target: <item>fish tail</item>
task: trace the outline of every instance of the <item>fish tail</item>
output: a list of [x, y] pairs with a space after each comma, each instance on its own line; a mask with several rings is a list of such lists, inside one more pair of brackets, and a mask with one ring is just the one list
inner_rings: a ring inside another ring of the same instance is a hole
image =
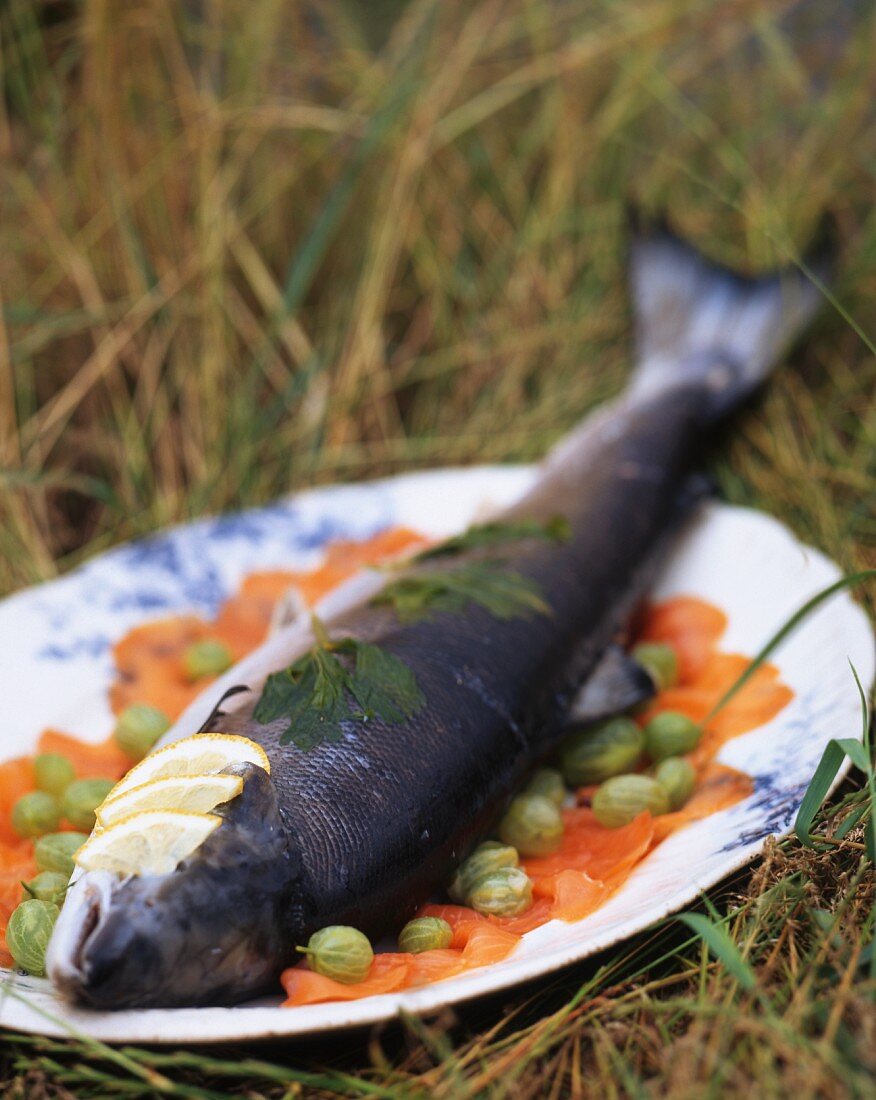
[[760, 385], [817, 311], [822, 299], [821, 287], [832, 269], [833, 235], [825, 225], [813, 247], [799, 266], [756, 277], [742, 275], [711, 261], [663, 226], [649, 231], [636, 230], [631, 249], [630, 278], [635, 317], [638, 364], [633, 381], [633, 394], [650, 395], [680, 385], [705, 383], [715, 396], [708, 408], [716, 420], [740, 404]]

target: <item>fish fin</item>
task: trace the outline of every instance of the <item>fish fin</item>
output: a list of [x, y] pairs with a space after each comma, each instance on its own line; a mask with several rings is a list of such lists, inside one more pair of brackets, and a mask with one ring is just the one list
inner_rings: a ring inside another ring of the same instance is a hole
[[715, 396], [709, 404], [709, 417], [720, 418], [746, 399], [768, 375], [781, 356], [815, 314], [823, 298], [819, 286], [829, 277], [833, 252], [832, 233], [825, 225], [801, 265], [758, 277], [748, 277], [714, 263], [662, 225], [649, 231], [636, 230], [631, 249], [630, 278], [635, 319], [638, 362], [632, 385], [633, 395], [650, 395], [678, 385], [705, 383]]
[[224, 702], [228, 699], [241, 693], [250, 691], [250, 688], [245, 685], [236, 685], [226, 690], [214, 706], [212, 710], [207, 718], [196, 732], [198, 733], [213, 732], [212, 727], [216, 720], [225, 716], [225, 712], [221, 708]]
[[614, 716], [646, 700], [655, 694], [656, 688], [653, 678], [648, 671], [619, 645], [613, 644], [608, 647], [600, 661], [577, 694], [568, 714], [568, 724], [579, 724], [592, 722]]

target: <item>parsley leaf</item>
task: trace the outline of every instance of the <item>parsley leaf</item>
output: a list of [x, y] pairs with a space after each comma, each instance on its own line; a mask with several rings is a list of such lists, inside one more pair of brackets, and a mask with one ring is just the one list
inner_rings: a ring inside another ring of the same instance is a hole
[[430, 617], [435, 612], [462, 612], [471, 604], [480, 605], [496, 617], [505, 620], [520, 616], [528, 617], [535, 613], [550, 614], [550, 607], [543, 599], [535, 582], [521, 574], [490, 561], [478, 561], [447, 570], [433, 570], [421, 569], [392, 581], [372, 599], [372, 604], [392, 606], [401, 622], [408, 623]]
[[415, 555], [413, 561], [422, 561], [459, 554], [469, 550], [483, 548], [528, 538], [542, 538], [557, 542], [566, 542], [570, 536], [570, 525], [565, 516], [558, 515], [544, 523], [534, 520], [523, 520], [511, 522], [491, 522], [473, 525], [460, 535], [454, 536]]
[[317, 642], [313, 648], [287, 668], [268, 677], [262, 694], [254, 710], [254, 719], [263, 725], [283, 718], [289, 724], [280, 737], [281, 744], [293, 743], [305, 752], [325, 741], [332, 742], [341, 739], [344, 721], [378, 718], [393, 725], [411, 716], [426, 703], [413, 674], [402, 661], [375, 645], [348, 638], [333, 642], [319, 629]]
[[363, 710], [365, 717], [376, 716], [391, 724], [399, 723], [420, 709], [425, 703], [425, 698], [419, 688], [412, 672], [402, 661], [378, 646], [364, 643], [356, 643], [356, 658], [351, 690]]

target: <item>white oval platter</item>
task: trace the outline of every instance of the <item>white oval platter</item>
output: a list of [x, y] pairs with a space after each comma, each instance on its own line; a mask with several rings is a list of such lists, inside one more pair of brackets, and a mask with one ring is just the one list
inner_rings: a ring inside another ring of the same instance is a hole
[[[698, 895], [760, 852], [767, 837], [787, 833], [826, 743], [833, 737], [860, 737], [860, 709], [849, 661], [867, 688], [874, 678], [874, 639], [866, 615], [844, 592], [813, 613], [773, 658], [796, 696], [774, 721], [724, 746], [719, 759], [754, 776], [755, 790], [747, 800], [690, 826], [668, 839], [637, 868], [625, 886], [595, 913], [573, 925], [555, 921], [529, 933], [506, 961], [419, 989], [344, 1003], [282, 1009], [279, 997], [233, 1008], [92, 1012], [59, 1001], [47, 982], [6, 972], [0, 997], [0, 1025], [57, 1036], [76, 1031], [109, 1042], [172, 1043], [226, 1042], [308, 1034], [386, 1021], [401, 1012], [424, 1014], [543, 975], [614, 945], [696, 900]], [[246, 513], [191, 523], [102, 555], [66, 577], [17, 594], [0, 604], [0, 671], [4, 709], [3, 758], [30, 751], [42, 728], [51, 725], [93, 741], [105, 739], [113, 725], [106, 696], [112, 673], [110, 645], [136, 623], [185, 611], [211, 616], [247, 573], [257, 569], [311, 567], [332, 538], [364, 538], [389, 525], [403, 524], [435, 537], [453, 534], [493, 508], [511, 502], [530, 484], [534, 471], [524, 466], [437, 470], [354, 486], [324, 488]], [[688, 527], [653, 593], [658, 600], [675, 594], [697, 595], [720, 606], [730, 619], [721, 647], [752, 655], [810, 595], [838, 578], [840, 570], [820, 553], [802, 545], [776, 520], [754, 511], [713, 503], [706, 506]]]

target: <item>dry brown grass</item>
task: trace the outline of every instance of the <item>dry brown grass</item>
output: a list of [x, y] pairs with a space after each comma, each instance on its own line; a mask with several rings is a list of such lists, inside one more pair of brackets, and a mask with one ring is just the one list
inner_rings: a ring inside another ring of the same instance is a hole
[[[665, 210], [683, 231], [726, 261], [760, 268], [795, 258], [824, 211], [834, 215], [843, 246], [832, 302], [758, 407], [740, 421], [716, 468], [727, 496], [769, 508], [849, 568], [876, 563], [876, 369], [872, 303], [876, 295], [876, 131], [872, 4], [805, 5], [757, 0], [422, 0], [367, 9], [337, 0], [221, 0], [180, 6], [163, 0], [8, 0], [0, 12], [0, 300], [0, 590], [52, 576], [111, 544], [188, 516], [259, 503], [297, 486], [435, 464], [532, 458], [622, 383], [629, 361], [629, 315], [623, 280], [624, 203]], [[8, 1096], [270, 1095], [485, 1096], [866, 1096], [873, 1080], [873, 874], [856, 831], [816, 856], [790, 841], [774, 847], [752, 880], [742, 874], [715, 899], [758, 980], [749, 993], [674, 924], [636, 940], [626, 951], [525, 992], [506, 1018], [503, 1001], [427, 1028], [413, 1022], [338, 1054], [327, 1047], [270, 1051], [270, 1065], [200, 1054], [138, 1054], [127, 1069], [73, 1043], [8, 1046]]]
[[[734, 1], [411, 3], [378, 49], [368, 45], [354, 8], [336, 4], [217, 1], [198, 13], [155, 0], [134, 5], [106, 0], [46, 6], [10, 0], [0, 20], [4, 84], [0, 283], [4, 308], [0, 347], [2, 588], [44, 578], [111, 543], [188, 515], [249, 504], [314, 481], [367, 476], [408, 466], [536, 456], [581, 414], [619, 386], [628, 360], [628, 314], [623, 283], [624, 201], [667, 209], [683, 230], [728, 260], [762, 266], [794, 255], [826, 208], [839, 222], [845, 249], [836, 295], [842, 309], [866, 327], [876, 284], [876, 230], [873, 219], [872, 19], [863, 14], [850, 38], [833, 17], [804, 39], [782, 3]], [[723, 481], [735, 497], [762, 499], [850, 565], [873, 547], [874, 356], [845, 318], [829, 307], [813, 338], [738, 434]]]

